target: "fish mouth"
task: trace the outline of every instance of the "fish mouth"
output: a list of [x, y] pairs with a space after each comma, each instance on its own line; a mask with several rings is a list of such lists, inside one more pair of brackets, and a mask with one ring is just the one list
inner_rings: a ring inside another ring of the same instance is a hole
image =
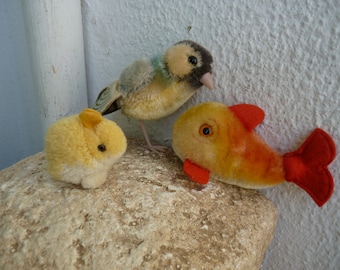
[[213, 90], [214, 86], [213, 77], [212, 79], [212, 74], [209, 72], [205, 73], [200, 79], [200, 82], [210, 90]]

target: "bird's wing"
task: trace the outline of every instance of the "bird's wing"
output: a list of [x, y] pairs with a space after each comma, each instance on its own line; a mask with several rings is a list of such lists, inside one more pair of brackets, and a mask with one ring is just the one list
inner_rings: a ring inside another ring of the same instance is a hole
[[118, 89], [124, 97], [134, 92], [138, 91], [142, 89], [151, 82], [154, 77], [154, 72], [155, 74], [154, 68], [150, 59], [146, 58], [141, 59], [136, 61], [126, 68], [122, 72], [119, 79], [119, 85]]
[[98, 111], [102, 114], [104, 115], [117, 110], [120, 109], [119, 104], [118, 105], [116, 101], [123, 95], [118, 91], [118, 81], [114, 81], [108, 86], [103, 89], [99, 94], [93, 107], [93, 109], [97, 110]]

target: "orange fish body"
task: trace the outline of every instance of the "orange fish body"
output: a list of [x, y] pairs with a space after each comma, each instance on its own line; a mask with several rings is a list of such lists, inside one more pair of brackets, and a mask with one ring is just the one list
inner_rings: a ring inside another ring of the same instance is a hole
[[299, 149], [295, 152], [282, 155], [271, 148], [253, 130], [264, 118], [263, 110], [253, 105], [242, 104], [228, 107], [221, 103], [213, 102], [206, 102], [193, 107], [180, 116], [173, 128], [172, 145], [175, 152], [184, 163], [184, 171], [192, 179], [201, 184], [206, 184], [211, 177], [227, 183], [247, 188], [259, 189], [274, 186], [286, 180], [295, 183], [307, 191], [317, 204], [321, 207], [330, 197], [333, 190], [333, 180], [326, 166], [335, 158], [335, 145], [330, 136], [321, 129], [316, 129]]

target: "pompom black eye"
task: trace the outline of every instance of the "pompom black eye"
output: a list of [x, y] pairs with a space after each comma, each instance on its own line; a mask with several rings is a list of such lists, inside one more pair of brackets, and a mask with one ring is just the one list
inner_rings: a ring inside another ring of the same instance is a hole
[[206, 127], [203, 129], [203, 134], [205, 135], [209, 135], [211, 131], [210, 128]]
[[106, 146], [103, 144], [101, 144], [97, 146], [98, 150], [101, 152], [107, 151], [106, 150]]
[[207, 124], [203, 124], [200, 128], [199, 133], [200, 131], [200, 135], [207, 137], [207, 136], [211, 136], [213, 133], [212, 127], [211, 126]]
[[193, 66], [196, 66], [198, 61], [197, 62], [197, 58], [194, 56], [190, 56], [189, 55], [188, 60]]

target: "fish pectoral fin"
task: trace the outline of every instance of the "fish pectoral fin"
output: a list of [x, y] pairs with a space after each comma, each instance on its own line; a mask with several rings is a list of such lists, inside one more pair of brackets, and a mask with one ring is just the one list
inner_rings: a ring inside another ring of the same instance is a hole
[[249, 104], [239, 104], [228, 107], [240, 121], [241, 121], [248, 131], [252, 130], [263, 121], [265, 114], [263, 110], [255, 105]]
[[203, 185], [208, 183], [210, 175], [210, 173], [208, 170], [201, 167], [187, 159], [186, 159], [183, 166], [184, 171], [188, 177], [189, 177], [194, 181], [198, 183]]

